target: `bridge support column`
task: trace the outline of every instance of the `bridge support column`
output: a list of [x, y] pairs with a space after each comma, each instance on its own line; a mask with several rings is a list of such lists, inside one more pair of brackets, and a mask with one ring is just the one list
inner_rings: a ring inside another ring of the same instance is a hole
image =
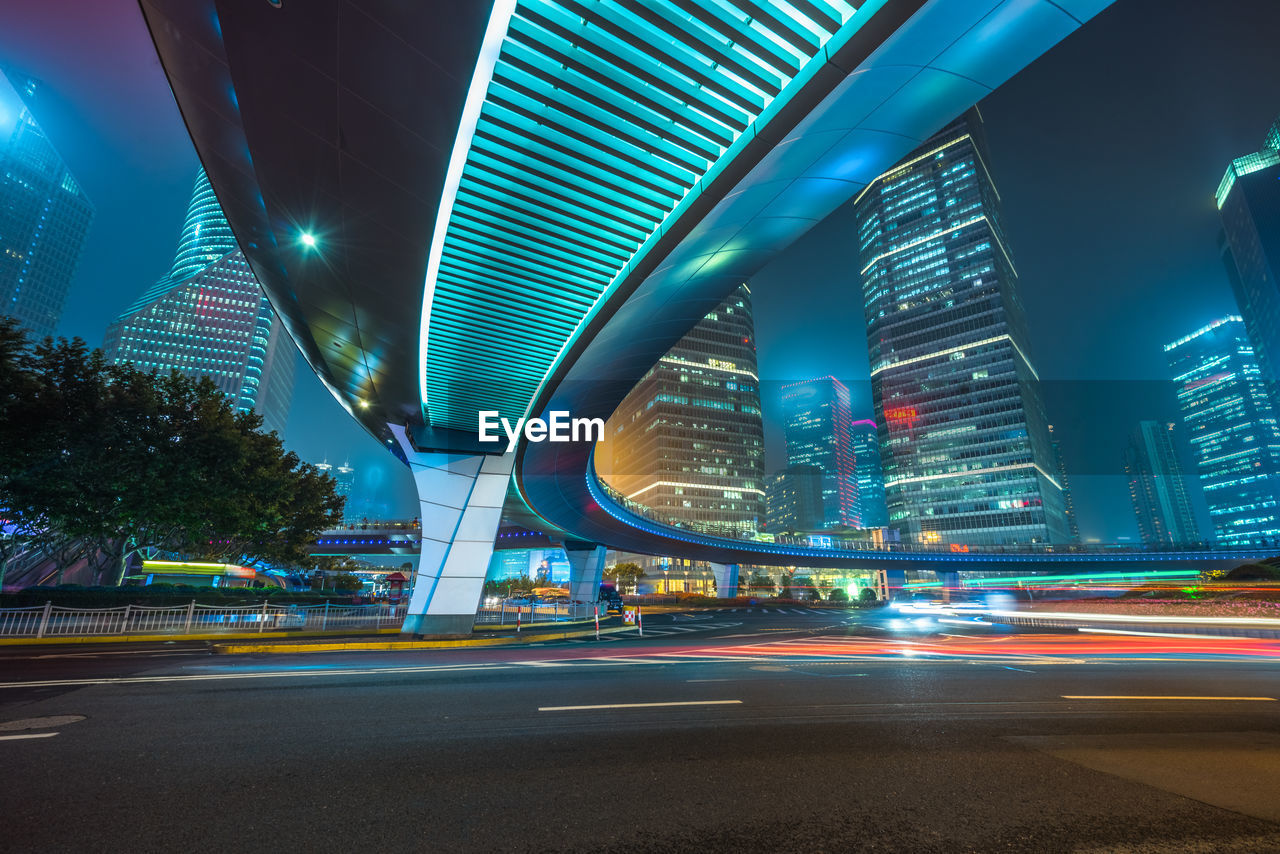
[[402, 427], [390, 427], [405, 453], [419, 493], [422, 540], [421, 554], [402, 632], [416, 634], [471, 634], [492, 552], [515, 455], [471, 455], [463, 453], [419, 452], [412, 447]]
[[715, 581], [717, 598], [735, 598], [738, 594], [739, 572], [739, 564], [731, 564], [709, 563]]
[[877, 584], [877, 591], [879, 598], [883, 601], [891, 601], [901, 598], [905, 585], [905, 570], [892, 569], [878, 571]]
[[935, 570], [938, 580], [941, 584], [943, 589], [944, 595], [949, 602], [953, 593], [959, 589], [960, 585], [959, 576], [959, 572], [955, 570]]
[[567, 542], [564, 547], [570, 566], [569, 591], [571, 600], [592, 603], [598, 600], [607, 550], [604, 546], [588, 543]]

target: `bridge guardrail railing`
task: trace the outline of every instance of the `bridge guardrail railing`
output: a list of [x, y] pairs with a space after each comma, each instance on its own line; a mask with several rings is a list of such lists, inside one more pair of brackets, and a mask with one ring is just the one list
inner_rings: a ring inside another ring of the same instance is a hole
[[502, 625], [565, 622], [589, 619], [595, 615], [596, 604], [579, 602], [547, 602], [517, 605], [502, 602], [494, 605], [484, 605], [476, 611], [475, 625]]
[[135, 634], [194, 635], [292, 630], [305, 631], [344, 631], [398, 628], [403, 622], [408, 606], [404, 604], [337, 605], [329, 603], [308, 606], [263, 604], [237, 607], [202, 605], [194, 602], [179, 606], [126, 606], [107, 608], [77, 608], [52, 605], [0, 609], [0, 638], [99, 637]]
[[602, 505], [612, 503], [615, 509], [658, 526], [676, 537], [695, 535], [721, 540], [724, 544], [758, 548], [764, 553], [775, 551], [784, 554], [796, 549], [842, 556], [916, 555], [973, 558], [1032, 555], [1094, 556], [1105, 557], [1143, 555], [1175, 555], [1211, 558], [1228, 552], [1232, 557], [1246, 556], [1271, 557], [1280, 551], [1280, 539], [1230, 548], [1218, 548], [1207, 542], [1176, 544], [1090, 543], [1027, 543], [998, 545], [906, 542], [898, 540], [851, 536], [839, 532], [773, 536], [768, 540], [756, 538], [753, 534], [689, 520], [678, 519], [627, 497], [591, 471], [588, 481], [589, 490]]

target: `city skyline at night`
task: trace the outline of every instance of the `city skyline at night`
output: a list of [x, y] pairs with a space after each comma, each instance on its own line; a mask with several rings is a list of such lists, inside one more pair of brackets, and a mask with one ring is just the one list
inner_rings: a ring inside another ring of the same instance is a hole
[[[1117, 3], [982, 102], [1012, 241], [1017, 250], [1037, 366], [1046, 380], [1090, 387], [1085, 400], [1096, 401], [1087, 421], [1060, 416], [1081, 394], [1047, 388], [1046, 402], [1061, 431], [1077, 499], [1082, 539], [1138, 540], [1115, 449], [1136, 419], [1173, 419], [1178, 413], [1157, 354], [1173, 334], [1235, 310], [1215, 242], [1218, 215], [1212, 196], [1226, 163], [1253, 147], [1276, 111], [1259, 82], [1276, 63], [1257, 30], [1241, 38], [1227, 20], [1265, 20], [1276, 11], [1262, 2], [1235, 2], [1232, 13], [1204, 17], [1193, 3], [1164, 4], [1157, 16], [1137, 1]], [[122, 64], [110, 82], [86, 72], [120, 55], [144, 55], [151, 49], [135, 5], [121, 2], [86, 7], [108, 39], [60, 40], [36, 9], [18, 10], [0, 44], [10, 66], [45, 79], [42, 123], [63, 141], [62, 152], [104, 213], [88, 237], [86, 259], [112, 257], [117, 286], [81, 265], [61, 332], [100, 341], [101, 317], [117, 315], [137, 293], [129, 293], [167, 259], [196, 161], [163, 77], [155, 65]], [[779, 386], [830, 372], [851, 388], [855, 416], [870, 416], [865, 356], [847, 342], [855, 321], [843, 241], [852, 213], [844, 208], [756, 277], [768, 470], [782, 466]], [[392, 515], [413, 515], [412, 488], [396, 465], [354, 425], [346, 423], [322, 386], [307, 378], [299, 383], [290, 444], [307, 458], [349, 446], [360, 474], [359, 489], [378, 489]], [[1180, 129], [1118, 177], [1107, 164], [1152, 125]], [[1086, 266], [1077, 247], [1064, 256], [1062, 246], [1093, 246], [1105, 261]], [[1201, 71], [1188, 85], [1161, 88], [1155, 81], [1179, 78], [1191, 66]], [[1040, 160], [1072, 163], [1071, 177], [1039, 168]], [[1109, 74], [1091, 68], [1095, 56], [1110, 57]], [[1140, 46], [1126, 36], [1136, 26], [1149, 34]], [[1112, 237], [1122, 232], [1129, 241], [1122, 249]], [[793, 346], [802, 327], [805, 347]], [[1113, 203], [1095, 205], [1100, 192]]]
[[721, 854], [1280, 851], [1280, 332], [1280, 0], [479, 0], [453, 3], [374, 0], [22, 0], [0, 18], [0, 298], [38, 310], [0, 319], [0, 738], [6, 845], [17, 851], [612, 852]]

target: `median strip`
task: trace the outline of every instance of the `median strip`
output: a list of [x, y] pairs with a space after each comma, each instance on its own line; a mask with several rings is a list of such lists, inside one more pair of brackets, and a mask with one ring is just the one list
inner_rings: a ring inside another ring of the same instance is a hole
[[543, 712], [621, 709], [693, 706], [742, 704], [742, 700], [713, 700], [711, 701], [684, 701], [617, 704], [581, 705], [565, 706], [539, 707], [538, 711]]

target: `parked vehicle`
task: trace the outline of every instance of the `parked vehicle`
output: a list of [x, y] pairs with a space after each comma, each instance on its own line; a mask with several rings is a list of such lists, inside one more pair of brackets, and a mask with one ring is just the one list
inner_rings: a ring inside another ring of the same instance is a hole
[[624, 610], [624, 604], [621, 595], [614, 586], [606, 584], [600, 586], [598, 601], [606, 613], [616, 613], [621, 614]]

